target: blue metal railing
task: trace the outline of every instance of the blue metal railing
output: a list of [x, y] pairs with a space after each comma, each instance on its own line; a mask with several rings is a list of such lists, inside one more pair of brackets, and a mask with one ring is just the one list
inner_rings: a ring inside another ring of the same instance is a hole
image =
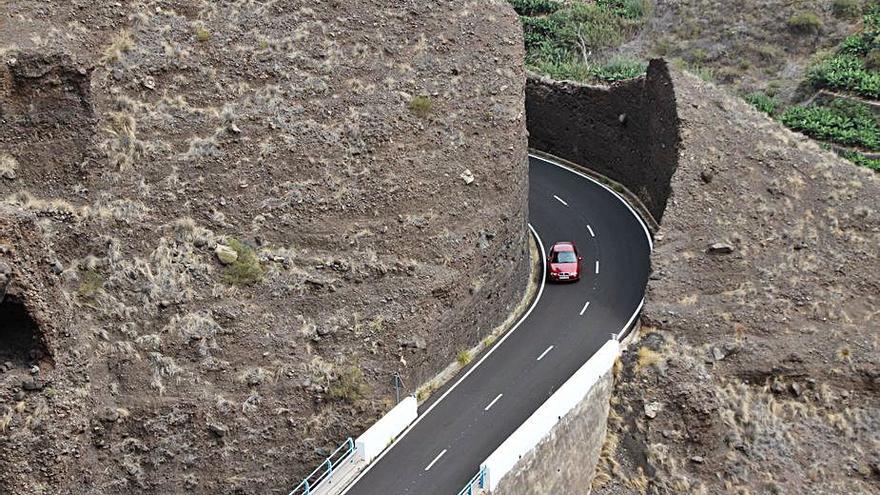
[[354, 454], [355, 448], [353, 439], [349, 437], [345, 442], [326, 458], [324, 462], [304, 479], [300, 484], [289, 493], [289, 495], [309, 495], [327, 478], [331, 475], [338, 466], [344, 462]]
[[474, 476], [458, 494], [459, 495], [474, 495], [480, 493], [479, 489], [480, 490], [486, 487], [486, 476], [487, 472], [485, 467], [481, 467], [480, 471]]

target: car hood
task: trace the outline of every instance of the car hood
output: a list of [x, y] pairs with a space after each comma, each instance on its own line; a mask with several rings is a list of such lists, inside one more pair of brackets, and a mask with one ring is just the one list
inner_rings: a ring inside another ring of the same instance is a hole
[[550, 266], [551, 271], [573, 272], [577, 271], [578, 267], [578, 263], [551, 263]]

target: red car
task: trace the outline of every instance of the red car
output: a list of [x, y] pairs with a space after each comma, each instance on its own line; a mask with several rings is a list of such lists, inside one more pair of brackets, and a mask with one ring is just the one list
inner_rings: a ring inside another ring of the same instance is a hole
[[550, 248], [549, 255], [547, 259], [547, 275], [550, 281], [575, 281], [579, 280], [582, 257], [578, 253], [576, 246], [573, 242], [557, 242]]

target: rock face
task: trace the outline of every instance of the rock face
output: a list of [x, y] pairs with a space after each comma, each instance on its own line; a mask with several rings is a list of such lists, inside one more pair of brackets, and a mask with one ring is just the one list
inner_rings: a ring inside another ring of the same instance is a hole
[[[186, 0], [179, 2], [4, 2], [4, 13], [17, 21], [0, 30], [0, 85], [0, 157], [16, 178], [0, 180], [0, 260], [13, 273], [4, 298], [33, 329], [0, 377], [0, 492], [17, 495], [49, 491], [64, 493], [266, 493], [286, 491], [347, 436], [357, 434], [392, 404], [393, 374], [399, 372], [411, 392], [502, 321], [519, 300], [527, 280], [527, 176], [520, 25], [513, 11], [502, 1], [356, 2], [207, 2]], [[235, 246], [236, 259], [226, 266], [215, 254], [218, 245]]]
[[555, 81], [531, 75], [528, 80], [526, 106], [527, 110], [530, 146], [589, 168], [625, 185], [636, 194], [657, 221], [661, 219], [670, 191], [670, 179], [677, 165], [678, 128], [675, 97], [666, 63], [653, 60], [648, 69], [647, 77], [621, 82], [609, 87], [589, 86], [581, 84]]

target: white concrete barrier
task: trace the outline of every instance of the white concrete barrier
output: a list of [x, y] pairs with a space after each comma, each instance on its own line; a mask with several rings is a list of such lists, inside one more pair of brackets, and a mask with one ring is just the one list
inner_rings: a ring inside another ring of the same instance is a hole
[[371, 427], [355, 440], [355, 447], [358, 455], [369, 464], [408, 426], [417, 418], [417, 401], [415, 397], [409, 396], [404, 399]]
[[550, 432], [555, 425], [585, 398], [594, 385], [612, 368], [620, 350], [619, 343], [615, 340], [610, 340], [577, 371], [485, 460], [481, 467], [486, 469], [488, 477], [488, 487], [490, 492], [495, 490], [501, 480], [515, 465], [522, 457], [536, 447]]

